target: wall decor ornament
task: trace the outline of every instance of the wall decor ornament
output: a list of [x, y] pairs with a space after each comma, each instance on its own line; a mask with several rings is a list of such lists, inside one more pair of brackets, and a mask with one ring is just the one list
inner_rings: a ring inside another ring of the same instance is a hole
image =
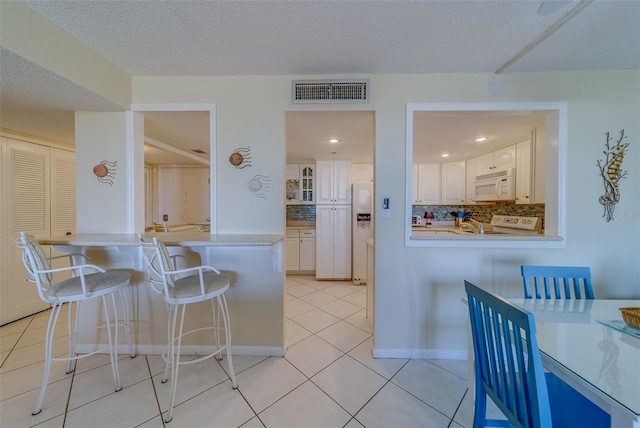
[[248, 181], [247, 186], [252, 195], [259, 198], [266, 199], [270, 186], [271, 181], [270, 176], [256, 175], [252, 179]]
[[599, 197], [599, 201], [604, 207], [604, 211], [603, 216], [608, 222], [614, 219], [614, 215], [615, 205], [620, 201], [620, 196], [619, 181], [627, 176], [627, 171], [622, 171], [622, 162], [627, 151], [630, 143], [623, 143], [623, 140], [627, 138], [624, 134], [624, 128], [619, 133], [619, 137], [612, 146], [613, 137], [612, 139], [609, 132], [606, 133], [606, 141], [605, 145], [606, 149], [603, 152], [605, 156], [605, 160], [599, 159], [597, 163], [604, 182], [605, 193]]
[[252, 167], [251, 163], [250, 146], [244, 148], [238, 148], [229, 156], [229, 161], [234, 167], [238, 169], [242, 169], [246, 167]]
[[99, 182], [104, 183], [111, 185], [113, 184], [113, 180], [116, 175], [116, 171], [117, 161], [109, 161], [105, 160], [93, 167], [93, 172], [96, 176]]

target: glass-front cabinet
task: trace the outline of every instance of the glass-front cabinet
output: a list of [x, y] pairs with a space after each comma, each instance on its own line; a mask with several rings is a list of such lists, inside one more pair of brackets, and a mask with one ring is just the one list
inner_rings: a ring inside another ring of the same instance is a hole
[[286, 164], [286, 203], [295, 205], [306, 204], [315, 204], [315, 164]]
[[314, 173], [315, 165], [307, 164], [300, 164], [300, 203], [305, 204], [310, 204], [314, 203]]

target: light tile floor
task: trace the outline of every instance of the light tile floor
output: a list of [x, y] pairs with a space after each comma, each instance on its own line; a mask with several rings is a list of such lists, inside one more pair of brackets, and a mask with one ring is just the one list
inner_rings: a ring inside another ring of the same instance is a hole
[[[467, 392], [467, 361], [406, 359], [372, 359], [372, 333], [365, 317], [366, 288], [345, 282], [317, 281], [312, 276], [287, 276], [285, 288], [286, 354], [284, 358], [235, 356], [234, 363], [239, 389], [233, 391], [226, 370], [226, 361], [219, 362], [214, 359], [181, 368], [173, 420], [168, 427], [449, 427], [472, 426], [472, 401]], [[107, 355], [97, 355], [78, 361], [72, 374], [65, 374], [66, 363], [54, 362], [41, 414], [30, 416], [39, 389], [43, 367], [43, 338], [48, 315], [48, 311], [0, 327], [0, 424], [2, 428], [25, 427], [163, 427], [162, 414], [167, 408], [169, 383], [160, 384], [164, 364], [160, 356], [121, 357], [120, 366], [123, 389], [115, 394]], [[54, 353], [62, 356], [66, 350], [65, 337], [55, 340]]]

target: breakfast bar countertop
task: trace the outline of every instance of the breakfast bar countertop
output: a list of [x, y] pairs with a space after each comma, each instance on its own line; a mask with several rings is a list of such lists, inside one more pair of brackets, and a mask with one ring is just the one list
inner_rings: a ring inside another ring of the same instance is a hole
[[[148, 233], [142, 235], [148, 237], [157, 237], [169, 246], [205, 247], [210, 246], [271, 246], [283, 240], [283, 235], [273, 234], [221, 234], [168, 232]], [[124, 234], [76, 234], [37, 239], [43, 245], [89, 246], [139, 246], [138, 236], [136, 233]]]

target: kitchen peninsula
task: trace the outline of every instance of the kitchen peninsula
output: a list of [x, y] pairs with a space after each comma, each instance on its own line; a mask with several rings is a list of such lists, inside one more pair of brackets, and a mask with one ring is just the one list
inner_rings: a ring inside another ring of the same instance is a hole
[[[167, 245], [171, 254], [180, 254], [179, 268], [201, 265], [212, 265], [232, 278], [231, 286], [226, 294], [230, 313], [232, 332], [232, 352], [236, 355], [284, 356], [284, 305], [283, 236], [262, 234], [248, 235], [168, 232], [164, 233], [145, 233], [146, 237], [157, 237]], [[109, 269], [125, 269], [132, 273], [129, 298], [133, 336], [136, 352], [143, 354], [160, 354], [167, 342], [166, 324], [168, 313], [162, 295], [155, 292], [147, 282], [147, 271], [138, 242], [138, 234], [79, 234], [39, 239], [40, 244], [50, 245], [56, 250], [71, 253], [82, 253], [91, 258], [88, 262]], [[107, 341], [103, 331], [92, 335], [81, 335], [78, 340], [78, 351], [82, 353], [91, 351]], [[212, 341], [201, 332], [185, 339], [183, 347], [185, 353], [198, 354]], [[83, 303], [79, 322], [86, 327], [95, 327], [99, 305], [92, 307]], [[203, 306], [201, 310], [195, 310], [187, 316], [185, 329], [206, 321], [211, 308]]]

